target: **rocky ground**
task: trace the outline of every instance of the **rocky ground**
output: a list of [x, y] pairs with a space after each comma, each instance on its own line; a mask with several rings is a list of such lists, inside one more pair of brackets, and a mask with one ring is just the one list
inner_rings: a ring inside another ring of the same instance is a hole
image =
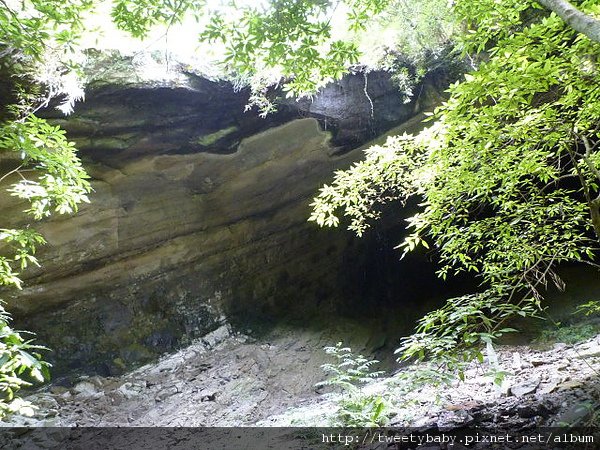
[[[389, 426], [413, 427], [424, 430], [451, 430], [463, 427], [476, 426], [490, 429], [523, 430], [539, 427], [570, 426], [582, 427], [598, 425], [597, 417], [600, 404], [600, 335], [592, 339], [575, 345], [557, 343], [549, 350], [536, 350], [528, 346], [504, 346], [496, 349], [494, 359], [499, 360], [495, 370], [506, 373], [501, 384], [494, 383], [494, 375], [490, 373], [490, 363], [475, 364], [466, 372], [464, 381], [455, 381], [449, 386], [416, 388], [407, 392], [397, 376], [415, 367], [408, 367], [391, 376], [363, 387], [363, 394], [381, 395], [388, 404]], [[278, 426], [294, 425], [299, 426], [328, 425], [334, 411], [338, 409], [339, 395], [325, 395], [309, 399], [305, 405], [261, 421], [259, 425]]]
[[329, 331], [300, 330], [284, 326], [271, 331], [268, 338], [255, 339], [245, 335], [233, 334], [229, 326], [225, 325], [189, 346], [175, 353], [165, 355], [156, 363], [144, 366], [122, 377], [82, 377], [71, 383], [56, 382], [29, 395], [27, 399], [39, 407], [34, 417], [13, 417], [9, 425], [26, 426], [181, 426], [189, 427], [212, 426], [248, 426], [293, 407], [300, 401], [318, 397], [314, 385], [324, 378], [320, 365], [329, 361], [329, 357], [321, 350], [341, 335], [352, 336], [348, 342], [356, 348], [373, 348], [379, 346], [378, 339], [356, 324], [340, 323]]
[[[81, 377], [70, 386], [51, 385], [31, 394], [28, 399], [40, 407], [33, 418], [14, 417], [8, 425], [83, 426], [334, 426], [340, 394], [320, 392], [314, 385], [325, 378], [319, 365], [332, 360], [321, 349], [342, 333], [339, 329], [328, 332], [280, 328], [259, 339], [233, 333], [225, 324], [216, 331], [186, 348], [120, 377]], [[575, 425], [586, 426], [595, 421], [600, 403], [599, 377], [600, 369], [600, 335], [574, 345], [558, 343], [543, 351], [526, 346], [501, 346], [481, 364], [475, 365], [467, 371], [465, 380], [436, 390], [426, 387], [406, 392], [397, 376], [403, 369], [393, 375], [371, 383], [363, 388], [364, 393], [382, 395], [386, 400], [389, 425], [418, 427], [422, 429], [454, 429], [472, 425], [517, 430], [523, 430], [539, 426]], [[367, 349], [375, 344], [368, 335], [356, 333], [352, 344], [358, 349]], [[507, 374], [499, 387], [489, 374], [491, 363]]]

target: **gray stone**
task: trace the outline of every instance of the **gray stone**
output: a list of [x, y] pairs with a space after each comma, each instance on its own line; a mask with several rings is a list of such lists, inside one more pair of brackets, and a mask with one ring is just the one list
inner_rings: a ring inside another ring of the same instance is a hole
[[98, 393], [98, 389], [92, 382], [88, 381], [82, 381], [73, 386], [73, 391], [76, 395], [85, 397], [86, 396], [90, 396], [94, 395]]
[[438, 418], [437, 423], [437, 427], [442, 431], [446, 430], [446, 431], [454, 429], [458, 427], [467, 426], [474, 422], [474, 418], [470, 414], [465, 411], [457, 411], [452, 414], [444, 415]]
[[530, 359], [529, 361], [533, 367], [538, 367], [542, 365], [548, 364], [548, 361], [547, 361], [540, 359]]
[[127, 383], [122, 384], [117, 390], [124, 398], [129, 399], [134, 397], [140, 395], [141, 391], [141, 389], [140, 388], [135, 386], [131, 383], [129, 382], [125, 382]]
[[594, 343], [594, 344], [577, 351], [576, 353], [578, 357], [583, 359], [586, 358], [590, 358], [599, 357], [600, 355], [600, 345], [596, 343]]
[[530, 418], [534, 417], [539, 414], [537, 409], [535, 405], [529, 404], [524, 404], [526, 405], [521, 405], [517, 406], [517, 410], [516, 410], [518, 415], [523, 418]]
[[539, 386], [541, 381], [540, 378], [534, 378], [515, 385], [510, 386], [510, 392], [517, 397], [519, 397], [534, 393]]
[[556, 426], [570, 426], [574, 427], [579, 426], [584, 426], [594, 413], [595, 407], [592, 403], [588, 402], [583, 403], [579, 403], [571, 406], [557, 417], [556, 422]]
[[563, 382], [560, 383], [557, 388], [561, 390], [569, 390], [578, 388], [582, 386], [584, 384], [579, 380], [570, 380], [569, 377], [566, 377]]
[[513, 352], [513, 360], [512, 365], [513, 369], [521, 369], [522, 361], [519, 352]]
[[220, 392], [210, 389], [203, 389], [198, 395], [200, 398], [202, 402], [204, 402], [215, 401], [217, 396]]
[[558, 387], [560, 383], [560, 378], [554, 378], [550, 379], [539, 388], [538, 392], [542, 394], [548, 394], [554, 392]]
[[177, 394], [180, 393], [179, 389], [175, 386], [170, 386], [172, 387], [165, 388], [161, 390], [156, 394], [155, 399], [157, 402], [161, 402], [172, 396]]
[[226, 339], [231, 336], [232, 332], [229, 325], [223, 325], [211, 333], [206, 335], [202, 338], [202, 342], [210, 348], [214, 347]]

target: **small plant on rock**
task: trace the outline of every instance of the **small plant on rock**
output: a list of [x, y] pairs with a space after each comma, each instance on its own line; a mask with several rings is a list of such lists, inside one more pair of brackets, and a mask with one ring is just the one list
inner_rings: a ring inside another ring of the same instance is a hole
[[324, 364], [320, 367], [330, 376], [327, 380], [317, 383], [317, 387], [329, 386], [340, 387], [342, 394], [338, 406], [337, 419], [343, 426], [384, 426], [389, 420], [389, 405], [387, 400], [384, 396], [367, 394], [362, 391], [361, 386], [380, 377], [385, 372], [381, 371], [375, 371], [371, 368], [380, 361], [368, 359], [361, 355], [354, 355], [350, 347], [343, 347], [343, 342], [338, 342], [334, 347], [325, 347], [325, 352], [335, 358], [337, 362]]
[[387, 400], [382, 396], [375, 395], [355, 394], [342, 398], [339, 403], [340, 408], [337, 413], [338, 418], [344, 426], [357, 427], [374, 427], [385, 426], [389, 421], [389, 405]]
[[333, 356], [337, 361], [337, 363], [328, 363], [321, 366], [324, 371], [329, 374], [329, 378], [316, 386], [338, 386], [345, 390], [357, 390], [357, 385], [366, 383], [380, 377], [385, 372], [381, 371], [373, 371], [371, 367], [379, 362], [373, 359], [369, 360], [362, 355], [355, 356], [350, 347], [343, 347], [343, 342], [339, 342], [333, 347], [324, 347], [326, 353]]

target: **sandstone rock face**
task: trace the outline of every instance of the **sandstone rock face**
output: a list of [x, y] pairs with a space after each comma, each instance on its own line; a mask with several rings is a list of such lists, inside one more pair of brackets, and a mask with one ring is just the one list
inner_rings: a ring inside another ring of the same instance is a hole
[[[183, 73], [186, 83], [96, 82], [72, 117], [56, 119], [77, 143], [93, 184], [92, 202], [73, 217], [54, 217], [37, 227], [49, 242], [39, 253], [42, 269], [27, 272], [24, 291], [3, 293], [19, 327], [37, 332], [41, 342], [50, 347], [56, 374], [77, 368], [111, 375], [217, 329], [224, 321], [271, 313], [307, 319], [316, 314], [333, 314], [368, 305], [369, 288], [364, 278], [366, 247], [380, 245], [374, 237], [357, 244], [352, 235], [341, 230], [322, 230], [306, 222], [312, 197], [335, 169], [344, 168], [361, 156], [360, 150], [349, 150], [373, 137], [373, 131], [398, 125], [431, 105], [421, 99], [406, 103], [380, 73], [370, 101], [386, 104], [385, 119], [370, 116], [370, 108], [356, 107], [358, 82], [350, 80], [328, 90], [312, 104], [283, 105], [278, 114], [265, 120], [244, 112], [246, 93], [234, 91], [231, 86]], [[22, 206], [3, 196], [0, 200], [1, 217], [18, 217]], [[325, 121], [336, 126], [334, 133], [324, 129]], [[352, 90], [345, 101], [339, 89]], [[428, 81], [426, 88], [434, 93], [436, 86]], [[356, 126], [359, 120], [372, 125], [361, 128]]]

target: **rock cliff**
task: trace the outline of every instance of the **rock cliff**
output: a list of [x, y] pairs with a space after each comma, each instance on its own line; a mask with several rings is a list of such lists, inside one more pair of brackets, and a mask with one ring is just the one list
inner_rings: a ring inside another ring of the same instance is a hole
[[[83, 103], [77, 105], [74, 115], [65, 118], [48, 111], [46, 115], [62, 125], [77, 144], [93, 183], [92, 202], [73, 217], [55, 217], [38, 225], [48, 244], [39, 252], [42, 268], [26, 273], [26, 287], [20, 292], [3, 292], [19, 327], [37, 332], [41, 342], [50, 347], [56, 373], [77, 369], [104, 374], [115, 374], [218, 328], [225, 319], [240, 323], [255, 316], [287, 316], [307, 320], [316, 315], [368, 311], [385, 293], [374, 294], [373, 285], [396, 272], [397, 257], [390, 256], [387, 262], [378, 248], [390, 246], [376, 233], [359, 243], [342, 230], [322, 230], [307, 222], [311, 199], [321, 184], [329, 180], [334, 170], [346, 167], [361, 156], [359, 146], [393, 127], [408, 129], [417, 125], [419, 114], [436, 102], [445, 82], [443, 73], [426, 78], [419, 97], [406, 103], [384, 73], [370, 73], [365, 97], [365, 74], [350, 75], [339, 83], [328, 87], [312, 102], [281, 104], [278, 113], [264, 120], [244, 110], [248, 93], [236, 90], [229, 84], [205, 79], [179, 68], [170, 80], [152, 81], [135, 76], [135, 65], [123, 58], [117, 72], [105, 73], [97, 67]], [[0, 203], [0, 216], [18, 218], [22, 206], [4, 195]], [[366, 264], [375, 253], [378, 264]]]

